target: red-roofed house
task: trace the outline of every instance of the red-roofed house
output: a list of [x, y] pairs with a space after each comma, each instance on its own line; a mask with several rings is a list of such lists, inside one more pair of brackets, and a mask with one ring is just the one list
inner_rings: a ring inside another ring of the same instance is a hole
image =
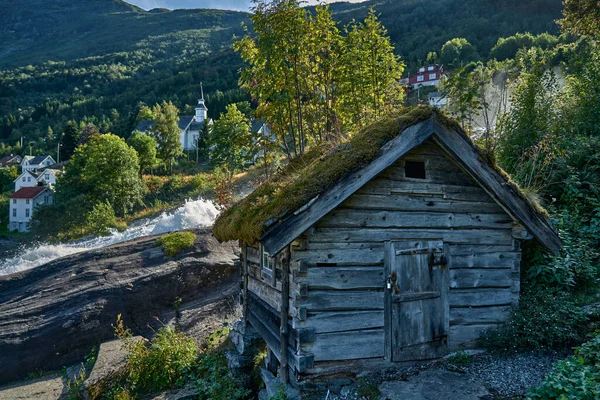
[[400, 82], [407, 84], [413, 89], [415, 89], [421, 86], [438, 86], [442, 77], [446, 74], [445, 73], [443, 65], [433, 64], [419, 68], [418, 72], [408, 78], [408, 81]]
[[28, 226], [36, 206], [44, 204], [52, 204], [54, 192], [45, 186], [35, 186], [33, 187], [22, 187], [13, 194], [9, 196], [9, 230], [23, 232], [27, 232], [29, 228]]

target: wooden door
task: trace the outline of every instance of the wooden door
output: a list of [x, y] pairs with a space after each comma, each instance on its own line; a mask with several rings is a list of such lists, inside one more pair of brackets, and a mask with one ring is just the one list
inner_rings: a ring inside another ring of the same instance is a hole
[[449, 326], [449, 311], [447, 299], [448, 285], [448, 273], [445, 262], [443, 241], [437, 240], [416, 240], [414, 241], [399, 241], [387, 242], [385, 258], [388, 279], [386, 283], [385, 300], [386, 333], [385, 344], [386, 358], [393, 361], [425, 360], [442, 357], [447, 353], [447, 334]]

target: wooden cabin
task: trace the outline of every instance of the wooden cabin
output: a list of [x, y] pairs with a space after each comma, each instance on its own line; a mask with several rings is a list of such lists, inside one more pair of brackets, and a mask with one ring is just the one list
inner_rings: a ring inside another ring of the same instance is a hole
[[[240, 239], [242, 248], [244, 320], [255, 328], [267, 344], [271, 356], [289, 369], [279, 368], [282, 382], [302, 383], [334, 374], [349, 373], [387, 366], [391, 363], [436, 359], [459, 349], [473, 347], [481, 332], [502, 323], [519, 300], [520, 282], [521, 240], [536, 238], [552, 252], [560, 250], [561, 241], [541, 209], [528, 201], [501, 171], [487, 163], [464, 132], [430, 110], [417, 117], [403, 121], [386, 121], [385, 126], [397, 131], [383, 140], [376, 155], [334, 182], [327, 182], [305, 205], [268, 219], [254, 240], [243, 233], [244, 223], [262, 207], [270, 207], [272, 196], [293, 196], [294, 189], [266, 190], [223, 213], [215, 226], [215, 235], [222, 240]], [[322, 168], [328, 168], [329, 157], [346, 157], [357, 142], [353, 140], [336, 151], [329, 151], [296, 173], [295, 180], [308, 180]], [[366, 137], [379, 128], [375, 125], [359, 134]]]

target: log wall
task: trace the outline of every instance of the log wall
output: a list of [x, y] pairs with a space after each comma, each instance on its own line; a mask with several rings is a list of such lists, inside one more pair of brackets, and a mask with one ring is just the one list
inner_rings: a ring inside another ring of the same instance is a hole
[[[304, 294], [292, 296], [292, 308], [296, 315], [293, 320], [293, 328], [309, 328], [315, 331], [315, 342], [300, 343], [300, 350], [313, 353], [315, 365], [306, 372], [323, 373], [322, 366], [333, 361], [361, 359], [382, 359], [384, 355], [384, 242], [391, 240], [416, 239], [442, 239], [446, 245], [450, 280], [449, 300], [450, 316], [449, 346], [450, 350], [472, 346], [482, 331], [496, 326], [507, 318], [513, 304], [518, 303], [521, 251], [516, 235], [523, 236], [522, 230], [494, 200], [434, 143], [429, 142], [412, 151], [363, 187], [317, 223], [297, 241], [298, 245], [291, 256], [292, 264], [305, 263], [305, 272], [296, 272], [294, 282], [305, 287]], [[427, 179], [405, 178], [404, 163], [406, 159], [426, 162]]]
[[[328, 368], [335, 368], [335, 363], [347, 360], [384, 360], [384, 243], [389, 240], [442, 239], [446, 247], [450, 279], [449, 302], [450, 314], [449, 348], [454, 349], [471, 346], [481, 331], [494, 327], [506, 319], [513, 305], [518, 302], [521, 252], [518, 239], [528, 236], [494, 200], [432, 141], [415, 149], [360, 189], [293, 242], [291, 246], [278, 255], [273, 277], [261, 275], [259, 248], [248, 247], [247, 256], [248, 280], [248, 320], [257, 327], [275, 354], [279, 352], [279, 329], [282, 300], [281, 262], [289, 262], [289, 318], [290, 330], [288, 362], [291, 368], [306, 375], [326, 373]], [[405, 178], [404, 160], [425, 161], [427, 179]]]

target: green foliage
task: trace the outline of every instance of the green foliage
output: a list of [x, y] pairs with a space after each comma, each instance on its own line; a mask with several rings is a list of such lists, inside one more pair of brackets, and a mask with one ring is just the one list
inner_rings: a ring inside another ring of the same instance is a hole
[[185, 231], [186, 232], [176, 232], [164, 235], [157, 241], [158, 245], [161, 245], [164, 253], [168, 257], [174, 257], [180, 253], [184, 250], [189, 248], [193, 246], [196, 236], [194, 233]]
[[111, 134], [105, 134], [93, 138], [90, 142], [78, 148], [72, 158], [71, 162], [66, 166], [64, 175], [58, 180], [56, 187], [56, 201], [58, 206], [66, 207], [80, 201], [83, 195], [86, 204], [108, 203], [115, 210], [123, 215], [142, 201], [143, 185], [139, 175], [139, 165], [136, 151], [127, 145], [123, 139]]
[[[62, 160], [69, 160], [73, 155], [77, 147], [79, 140], [80, 136], [80, 132], [79, 127], [77, 123], [73, 121], [69, 121], [66, 126], [62, 137], [62, 141], [61, 156]], [[59, 160], [56, 161], [59, 162]]]
[[346, 136], [373, 120], [381, 117], [398, 106], [402, 96], [401, 88], [396, 84], [404, 68], [396, 54], [386, 31], [374, 11], [370, 11], [362, 23], [354, 22], [347, 25], [342, 36], [327, 7], [317, 7], [314, 15], [293, 0], [285, 0], [272, 3], [257, 2], [252, 18], [254, 36], [247, 35], [236, 43], [235, 48], [246, 63], [239, 82], [259, 102], [255, 115], [268, 121], [272, 130], [289, 157], [303, 153], [308, 145]]
[[569, 216], [566, 211], [555, 220], [561, 230], [561, 238], [565, 244], [558, 255], [552, 256], [545, 253], [536, 252], [534, 257], [527, 263], [524, 272], [527, 284], [535, 287], [540, 286], [546, 288], [558, 287], [564, 290], [588, 291], [597, 288], [600, 281], [600, 253], [597, 246], [588, 239], [579, 238], [575, 239], [567, 228], [572, 228], [568, 220]]
[[139, 131], [134, 131], [127, 141], [128, 145], [137, 151], [140, 168], [140, 173], [150, 172], [158, 165], [157, 154], [157, 143], [154, 138]]
[[574, 303], [569, 293], [562, 290], [534, 290], [521, 296], [518, 309], [514, 310], [505, 324], [496, 330], [491, 330], [483, 334], [480, 340], [482, 345], [493, 350], [505, 352], [527, 349], [540, 349], [544, 348], [557, 349], [565, 349], [582, 342], [586, 333], [586, 318], [582, 309]]
[[100, 235], [106, 235], [110, 234], [110, 228], [123, 230], [127, 227], [118, 221], [111, 205], [107, 202], [99, 202], [93, 206], [92, 210], [87, 213], [86, 218], [86, 225], [93, 234]]
[[475, 61], [478, 57], [476, 49], [464, 38], [455, 38], [446, 42], [441, 48], [440, 59], [440, 63], [457, 68], [467, 64], [472, 61]]
[[563, 29], [577, 35], [588, 35], [600, 37], [600, 3], [596, 0], [563, 0], [564, 8], [563, 12], [564, 18], [559, 21]]
[[66, 375], [66, 386], [69, 400], [78, 400], [80, 397], [80, 393], [84, 382], [86, 378], [86, 368], [82, 362], [80, 370], [79, 375], [72, 377]]
[[201, 354], [195, 367], [195, 385], [199, 392], [198, 397], [201, 400], [240, 400], [246, 398], [251, 392], [243, 386], [238, 379], [233, 378], [228, 370], [226, 357], [221, 351], [212, 351], [207, 353]]
[[357, 393], [359, 398], [363, 399], [372, 400], [376, 400], [380, 398], [381, 394], [378, 385], [374, 383], [367, 383], [363, 378], [359, 384], [357, 388]]
[[346, 142], [336, 148], [328, 143], [313, 147], [305, 154], [295, 158], [270, 180], [261, 185], [241, 201], [221, 213], [214, 225], [214, 234], [220, 240], [243, 240], [248, 243], [254, 243], [263, 234], [265, 222], [273, 218], [277, 218], [288, 212], [292, 212], [308, 202], [347, 174], [362, 167], [377, 157], [382, 146], [397, 135], [403, 128], [430, 117], [432, 111], [428, 108], [415, 108], [405, 113], [387, 118], [366, 128]]
[[558, 118], [555, 107], [557, 94], [557, 87], [554, 74], [548, 68], [546, 57], [540, 50], [532, 49], [531, 50], [519, 52], [519, 60], [522, 70], [511, 100], [511, 109], [502, 122], [502, 133], [500, 139], [500, 148], [499, 161], [501, 166], [510, 174], [518, 171], [520, 164], [527, 159], [538, 144], [552, 137]]
[[8, 192], [12, 192], [14, 189], [14, 180], [20, 175], [16, 166], [11, 166], [13, 167], [0, 168], [0, 193]]
[[600, 332], [597, 332], [590, 341], [575, 349], [575, 354], [568, 358], [557, 363], [550, 374], [546, 376], [540, 387], [530, 389], [527, 394], [527, 399], [595, 400], [600, 396]]
[[559, 43], [559, 38], [548, 33], [543, 33], [535, 36], [530, 33], [516, 33], [515, 35], [503, 38], [499, 38], [497, 43], [492, 49], [489, 58], [502, 61], [515, 58], [519, 49], [528, 49], [532, 47], [540, 48], [544, 50], [549, 49], [555, 46]]
[[120, 314], [114, 327], [116, 336], [121, 339], [128, 352], [129, 357], [125, 375], [118, 378], [102, 395], [106, 398], [127, 400], [137, 398], [145, 394], [189, 384], [195, 385], [198, 390], [198, 398], [202, 400], [237, 400], [246, 398], [250, 393], [243, 385], [240, 380], [233, 377], [228, 370], [225, 354], [217, 345], [222, 343], [226, 336], [228, 330], [220, 330], [211, 335], [212, 341], [205, 352], [201, 353], [193, 338], [166, 326], [159, 329], [150, 342], [143, 340], [133, 340], [131, 331], [123, 324]]
[[246, 116], [239, 110], [235, 104], [227, 106], [227, 112], [221, 115], [219, 119], [215, 121], [210, 134], [211, 159], [218, 165], [222, 165], [227, 167], [231, 174], [241, 169], [246, 161], [252, 160], [254, 156], [252, 134], [250, 130], [250, 123]]
[[131, 333], [124, 325], [119, 314], [115, 328], [115, 334], [123, 343], [128, 352], [127, 372], [124, 378], [123, 388], [136, 395], [172, 388], [181, 385], [185, 377], [192, 369], [197, 358], [199, 351], [194, 339], [176, 331], [173, 327], [165, 326], [159, 329], [149, 343], [142, 339], [133, 339]]
[[471, 361], [467, 352], [463, 351], [459, 351], [450, 357], [448, 359], [449, 362], [456, 365], [461, 366], [468, 366], [471, 362]]
[[178, 125], [179, 117], [179, 111], [175, 105], [171, 102], [167, 102], [163, 101], [162, 104], [157, 104], [152, 108], [152, 112], [154, 124], [151, 129], [158, 145], [158, 152], [159, 158], [165, 162], [170, 171], [176, 158], [183, 154], [180, 137], [181, 130]]
[[269, 400], [287, 400], [287, 395], [285, 390], [285, 386], [281, 384], [280, 386], [279, 384], [279, 389], [277, 394], [273, 396], [271, 396]]

